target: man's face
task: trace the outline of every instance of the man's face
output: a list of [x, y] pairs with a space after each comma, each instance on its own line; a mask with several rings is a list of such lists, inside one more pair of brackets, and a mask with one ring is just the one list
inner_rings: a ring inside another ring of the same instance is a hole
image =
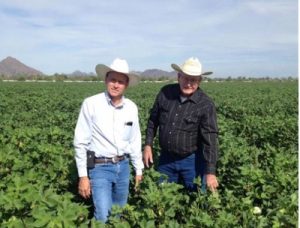
[[190, 76], [182, 73], [178, 73], [178, 82], [180, 86], [181, 92], [183, 96], [189, 96], [193, 94], [197, 89], [200, 84], [201, 80], [201, 76]]
[[128, 85], [129, 81], [128, 77], [125, 75], [121, 73], [113, 72], [109, 72], [105, 80], [106, 87], [108, 92], [112, 99], [117, 98], [117, 99], [121, 98], [124, 92]]

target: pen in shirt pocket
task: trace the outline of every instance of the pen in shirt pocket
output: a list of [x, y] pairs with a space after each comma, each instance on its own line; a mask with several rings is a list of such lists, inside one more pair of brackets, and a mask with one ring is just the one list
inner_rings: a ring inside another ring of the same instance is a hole
[[125, 125], [128, 126], [132, 126], [133, 124], [133, 122], [129, 121], [131, 122], [125, 122]]

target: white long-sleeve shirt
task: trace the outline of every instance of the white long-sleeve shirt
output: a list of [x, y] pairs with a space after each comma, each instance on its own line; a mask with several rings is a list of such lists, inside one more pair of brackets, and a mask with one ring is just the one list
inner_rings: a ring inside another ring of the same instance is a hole
[[94, 151], [96, 157], [106, 157], [111, 158], [115, 156], [120, 156], [125, 154], [129, 154], [137, 175], [141, 175], [144, 167], [142, 159], [141, 144], [141, 134], [140, 130], [137, 105], [130, 100], [124, 97], [122, 99], [122, 103], [118, 107], [113, 106], [109, 97], [106, 92], [104, 92], [85, 99], [82, 104], [75, 131], [74, 140], [75, 156], [77, 167], [79, 177], [87, 176], [86, 152], [89, 150]]

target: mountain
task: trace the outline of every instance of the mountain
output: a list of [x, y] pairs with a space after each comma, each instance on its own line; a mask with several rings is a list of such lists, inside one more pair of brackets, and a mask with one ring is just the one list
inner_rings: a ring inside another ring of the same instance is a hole
[[[175, 71], [169, 72], [157, 69], [147, 69], [149, 70], [141, 71], [131, 71], [131, 73], [138, 75], [141, 77], [145, 78], [154, 79], [158, 79], [163, 77], [168, 78], [175, 78], [177, 77], [177, 73]], [[96, 74], [92, 72], [88, 73], [77, 70], [72, 73], [66, 75], [69, 77], [80, 77], [91, 76], [95, 76]]]
[[24, 64], [16, 59], [12, 57], [8, 57], [6, 58], [0, 62], [0, 75], [9, 76], [30, 75], [43, 75], [43, 73], [39, 71]]
[[150, 69], [146, 70], [140, 73], [140, 74], [142, 77], [155, 78], [159, 78], [163, 77], [174, 78], [178, 75], [177, 74], [175, 71], [169, 72], [157, 69]]
[[[8, 57], [6, 58], [0, 62], [0, 76], [2, 75], [8, 77], [18, 76], [25, 75], [29, 76], [38, 75], [43, 75], [43, 73], [35, 69], [24, 64], [18, 60], [12, 57]], [[154, 79], [167, 78], [176, 78], [177, 75], [175, 71], [169, 72], [157, 69], [148, 69], [144, 71], [133, 71], [131, 72], [139, 75], [144, 78]], [[70, 74], [67, 74], [67, 76], [72, 77], [80, 77], [91, 76], [95, 76], [96, 74], [92, 72], [88, 73], [83, 72], [78, 70], [77, 70]]]
[[92, 72], [88, 73], [77, 70], [75, 71], [72, 73], [67, 75], [69, 76], [72, 77], [80, 77], [91, 76], [95, 76], [96, 74]]

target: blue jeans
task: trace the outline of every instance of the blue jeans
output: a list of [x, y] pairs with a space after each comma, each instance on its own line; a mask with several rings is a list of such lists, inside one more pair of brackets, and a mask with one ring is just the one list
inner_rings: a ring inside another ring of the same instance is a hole
[[130, 176], [129, 159], [127, 158], [115, 164], [111, 163], [101, 164], [96, 164], [94, 168], [89, 170], [89, 176], [91, 184], [93, 201], [94, 205], [94, 216], [96, 220], [100, 220], [105, 223], [107, 220], [113, 204], [114, 205], [124, 206], [127, 202], [129, 191], [129, 178]]
[[163, 174], [167, 175], [167, 181], [170, 182], [181, 183], [190, 191], [198, 191], [198, 186], [194, 183], [195, 177], [196, 179], [199, 175], [201, 179], [201, 189], [204, 193], [206, 189], [206, 182], [204, 172], [205, 165], [204, 161], [200, 157], [200, 153], [196, 152], [182, 159], [180, 156], [165, 152], [161, 152], [159, 160], [158, 171]]

